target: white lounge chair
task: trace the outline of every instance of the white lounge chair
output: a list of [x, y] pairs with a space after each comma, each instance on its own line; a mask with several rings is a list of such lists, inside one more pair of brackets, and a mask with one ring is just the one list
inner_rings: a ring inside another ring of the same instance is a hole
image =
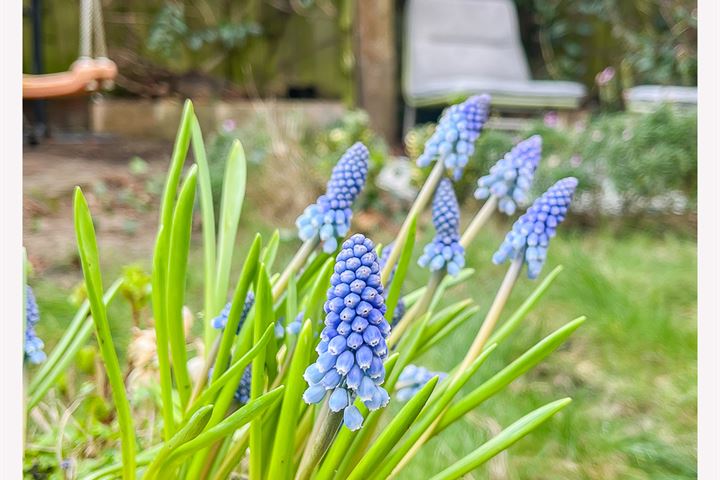
[[629, 111], [643, 113], [652, 111], [664, 104], [669, 104], [682, 109], [693, 109], [697, 107], [697, 87], [670, 86], [652, 85], [639, 85], [631, 88], [624, 92], [626, 106]]
[[471, 94], [490, 93], [493, 107], [503, 109], [578, 109], [587, 91], [581, 83], [563, 81], [540, 81], [532, 80], [520, 38], [516, 8], [511, 0], [408, 0], [406, 10], [402, 86], [406, 107], [404, 124], [406, 130], [415, 123], [415, 112], [418, 107], [447, 105]]

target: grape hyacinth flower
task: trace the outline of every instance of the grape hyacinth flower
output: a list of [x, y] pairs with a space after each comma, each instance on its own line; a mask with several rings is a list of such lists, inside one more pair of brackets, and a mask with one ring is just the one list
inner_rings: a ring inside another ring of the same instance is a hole
[[[400, 321], [405, 313], [405, 304], [403, 298], [400, 297], [395, 307], [390, 325], [393, 327]], [[395, 242], [391, 242], [387, 246], [383, 248], [382, 253], [379, 260], [378, 260], [381, 272], [383, 270], [389, 258]], [[384, 294], [387, 300], [387, 294], [389, 291], [390, 285], [394, 277], [395, 272], [397, 268], [397, 264], [396, 262], [388, 277]]]
[[368, 171], [369, 150], [361, 143], [357, 142], [346, 151], [333, 169], [325, 194], [320, 196], [315, 203], [308, 206], [296, 222], [301, 240], [307, 241], [318, 235], [323, 243], [323, 250], [327, 253], [332, 253], [337, 247], [337, 239], [345, 237], [349, 230], [352, 216], [351, 205], [364, 187]]
[[440, 183], [434, 196], [432, 206], [432, 219], [436, 230], [436, 234], [432, 242], [426, 245], [423, 253], [418, 261], [420, 266], [427, 267], [434, 272], [446, 267], [449, 275], [456, 276], [465, 265], [464, 249], [460, 243], [460, 236], [459, 231], [460, 217], [459, 206], [450, 179], [444, 178]]
[[417, 166], [426, 168], [434, 159], [443, 162], [445, 168], [453, 170], [453, 179], [457, 180], [461, 177], [463, 169], [474, 152], [474, 144], [488, 118], [490, 102], [490, 95], [483, 94], [468, 98], [465, 102], [451, 106], [444, 111], [433, 134], [426, 143], [424, 151], [417, 159]]
[[46, 355], [43, 349], [45, 343], [35, 334], [35, 327], [39, 321], [40, 317], [39, 309], [36, 302], [34, 294], [30, 286], [26, 285], [25, 295], [26, 305], [26, 319], [25, 332], [24, 355], [25, 359], [32, 364], [39, 364], [46, 360]]
[[385, 376], [384, 360], [389, 352], [385, 341], [392, 329], [384, 317], [386, 309], [379, 272], [380, 270], [373, 242], [361, 234], [356, 234], [342, 244], [342, 249], [337, 256], [324, 310], [326, 314], [325, 327], [321, 333], [321, 340], [316, 349], [319, 355], [316, 361], [306, 369], [304, 376], [309, 386], [304, 393], [303, 398], [307, 404], [319, 404], [330, 390], [329, 407], [332, 412], [343, 412], [344, 423], [351, 430], [357, 430], [362, 426], [363, 416], [353, 402], [358, 396], [370, 411], [386, 407], [390, 396], [382, 386]]
[[304, 312], [300, 312], [293, 321], [289, 323], [286, 327], [286, 333], [289, 335], [297, 335], [301, 332], [302, 324], [304, 317]]
[[514, 259], [522, 255], [528, 267], [528, 278], [535, 279], [539, 274], [545, 261], [549, 240], [556, 235], [556, 227], [564, 220], [578, 183], [577, 179], [573, 177], [568, 177], [558, 181], [533, 203], [531, 207], [516, 221], [492, 259], [495, 264], [500, 264], [509, 258]]
[[[228, 317], [231, 308], [231, 304], [229, 301], [218, 316], [212, 319], [212, 324], [213, 328], [221, 330], [227, 325]], [[249, 313], [250, 310], [254, 303], [254, 296], [253, 292], [248, 292], [245, 301], [236, 333], [237, 334], [240, 330]]]
[[518, 204], [524, 204], [527, 200], [527, 195], [536, 169], [541, 158], [542, 138], [538, 135], [533, 135], [515, 146], [501, 159], [491, 167], [488, 175], [481, 177], [478, 181], [478, 187], [474, 194], [477, 199], [485, 199], [493, 195], [498, 198], [498, 209], [508, 215], [513, 215]]
[[432, 372], [423, 367], [409, 364], [402, 371], [398, 379], [396, 397], [398, 401], [405, 402], [411, 398], [431, 379], [437, 375], [439, 382], [447, 377], [447, 373], [443, 372]]
[[[242, 405], [249, 403], [252, 376], [251, 369], [251, 365], [248, 365], [245, 369], [233, 397], [236, 401]], [[208, 373], [208, 380], [212, 379], [213, 367], [210, 367]]]

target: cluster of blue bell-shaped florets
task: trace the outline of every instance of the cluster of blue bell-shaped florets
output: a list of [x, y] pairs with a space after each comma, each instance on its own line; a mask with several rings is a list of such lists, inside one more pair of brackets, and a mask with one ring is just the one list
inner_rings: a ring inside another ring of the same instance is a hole
[[[228, 317], [231, 307], [231, 302], [228, 302], [218, 316], [212, 319], [212, 324], [213, 328], [221, 330], [227, 325]], [[254, 295], [252, 291], [247, 293], [247, 294], [236, 333], [237, 334], [244, 323], [254, 303]]]
[[404, 368], [399, 377], [396, 386], [396, 397], [398, 401], [405, 402], [411, 398], [429, 381], [437, 375], [439, 382], [447, 377], [447, 373], [443, 372], [432, 372], [424, 367], [409, 364]]
[[426, 267], [431, 271], [436, 271], [446, 268], [448, 273], [453, 276], [458, 274], [465, 264], [464, 249], [460, 243], [460, 236], [459, 232], [460, 220], [459, 206], [450, 179], [444, 178], [439, 184], [434, 196], [432, 206], [432, 218], [436, 233], [432, 242], [426, 245], [423, 253], [418, 261], [419, 265]]
[[46, 360], [46, 354], [44, 351], [44, 343], [37, 335], [35, 331], [35, 327], [39, 321], [40, 317], [39, 309], [36, 302], [31, 286], [25, 285], [26, 320], [25, 329], [24, 354], [24, 358], [32, 364], [39, 364]]
[[[395, 307], [390, 324], [393, 327], [400, 321], [405, 313], [405, 303], [402, 297], [400, 297]], [[383, 248], [379, 261], [380, 271], [384, 269], [392, 251], [394, 244], [392, 242]], [[385, 284], [385, 296], [388, 292], [397, 267], [397, 262], [391, 271]]]
[[474, 152], [474, 144], [488, 118], [490, 103], [490, 95], [483, 94], [468, 98], [465, 102], [451, 106], [444, 111], [434, 132], [425, 145], [424, 151], [417, 159], [418, 166], [423, 167], [427, 166], [435, 159], [443, 163], [445, 167], [453, 171], [453, 175], [456, 181], [461, 177], [463, 169]]
[[386, 309], [380, 277], [380, 270], [373, 242], [361, 234], [356, 234], [342, 244], [342, 249], [337, 256], [324, 310], [326, 314], [325, 327], [321, 333], [321, 340], [316, 349], [319, 355], [317, 361], [306, 369], [304, 376], [309, 385], [303, 396], [306, 402], [312, 404], [320, 403], [330, 390], [328, 405], [332, 412], [343, 412], [344, 423], [351, 430], [357, 430], [362, 426], [363, 418], [358, 408], [353, 404], [358, 396], [369, 410], [376, 410], [386, 406], [390, 397], [382, 385], [385, 378], [384, 360], [388, 353], [386, 339], [392, 329], [384, 317]]
[[333, 169], [325, 194], [320, 196], [314, 204], [308, 206], [296, 222], [301, 240], [307, 241], [318, 235], [323, 243], [323, 250], [327, 253], [332, 253], [337, 247], [337, 239], [345, 236], [349, 231], [352, 215], [351, 207], [354, 201], [363, 188], [367, 177], [369, 154], [368, 150], [362, 143], [357, 142], [347, 150]]
[[493, 262], [497, 264], [501, 263], [508, 259], [514, 259], [521, 255], [528, 267], [528, 277], [532, 279], [537, 278], [545, 261], [549, 241], [556, 233], [556, 227], [564, 220], [578, 183], [577, 179], [573, 177], [568, 177], [558, 181], [533, 203], [529, 209], [517, 220], [497, 251], [493, 256]]
[[477, 199], [485, 199], [492, 195], [498, 199], [498, 209], [508, 215], [513, 215], [518, 204], [525, 204], [528, 200], [528, 193], [535, 172], [541, 159], [542, 139], [539, 135], [534, 135], [519, 143], [501, 159], [491, 167], [488, 175], [481, 177], [478, 181], [478, 187], [474, 194]]

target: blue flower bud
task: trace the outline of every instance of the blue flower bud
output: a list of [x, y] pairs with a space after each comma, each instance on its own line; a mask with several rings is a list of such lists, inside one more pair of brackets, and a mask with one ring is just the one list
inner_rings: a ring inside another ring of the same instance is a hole
[[464, 248], [459, 244], [460, 238], [459, 230], [460, 224], [460, 217], [459, 206], [450, 179], [444, 178], [438, 186], [433, 199], [432, 210], [433, 223], [436, 230], [436, 234], [432, 242], [425, 246], [424, 252], [418, 260], [419, 265], [426, 267], [431, 271], [438, 271], [445, 267], [450, 275], [456, 275], [465, 265]]
[[315, 203], [307, 207], [302, 215], [297, 219], [296, 223], [301, 240], [306, 241], [318, 235], [323, 243], [323, 250], [327, 253], [333, 252], [337, 247], [337, 239], [345, 236], [349, 230], [352, 214], [351, 206], [358, 194], [362, 191], [367, 177], [369, 153], [367, 149], [363, 144], [358, 142], [349, 148], [334, 167], [324, 195], [320, 196]]
[[362, 415], [358, 409], [354, 405], [350, 405], [344, 409], [344, 424], [352, 431], [357, 430], [362, 427], [363, 419]]
[[440, 381], [446, 378], [447, 374], [443, 372], [432, 372], [423, 367], [410, 364], [404, 368], [399, 377], [396, 387], [396, 397], [398, 401], [405, 402], [411, 398], [433, 377], [438, 376]]
[[[212, 324], [213, 328], [221, 330], [224, 329], [227, 323], [232, 304], [229, 301], [218, 316], [212, 319]], [[241, 314], [237, 329], [236, 334], [239, 332], [247, 317], [254, 303], [254, 295], [251, 291], [247, 293]]]
[[481, 177], [478, 181], [478, 188], [475, 192], [475, 197], [479, 199], [486, 199], [492, 194], [498, 198], [498, 209], [508, 215], [513, 215], [518, 203], [523, 203], [527, 197], [528, 190], [532, 182], [533, 177], [541, 158], [542, 144], [542, 138], [538, 135], [533, 135], [515, 146], [501, 159], [492, 166], [488, 175]]
[[462, 170], [467, 163], [468, 159], [474, 152], [474, 144], [488, 118], [490, 99], [489, 95], [480, 95], [468, 98], [465, 102], [451, 106], [444, 111], [433, 134], [426, 143], [424, 153], [417, 158], [418, 167], [427, 167], [434, 159], [443, 162], [445, 167], [453, 171], [454, 179], [458, 180], [462, 174]]
[[509, 259], [514, 259], [521, 255], [528, 268], [528, 277], [532, 279], [537, 278], [545, 261], [549, 239], [556, 235], [555, 228], [564, 220], [578, 183], [577, 179], [573, 177], [568, 177], [558, 181], [533, 203], [529, 209], [517, 220], [492, 258], [494, 263], [499, 264]]

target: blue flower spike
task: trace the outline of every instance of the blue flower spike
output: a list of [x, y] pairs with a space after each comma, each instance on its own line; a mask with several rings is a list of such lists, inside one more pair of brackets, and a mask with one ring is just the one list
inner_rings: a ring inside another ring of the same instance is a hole
[[451, 106], [444, 111], [433, 134], [425, 145], [424, 152], [417, 158], [417, 166], [422, 167], [429, 166], [433, 160], [442, 161], [446, 169], [453, 170], [453, 176], [456, 181], [461, 177], [463, 169], [474, 152], [474, 144], [488, 118], [491, 96], [484, 94], [470, 97], [464, 102]]
[[46, 354], [44, 351], [44, 342], [36, 335], [35, 328], [40, 319], [39, 309], [36, 302], [34, 294], [30, 286], [26, 285], [26, 291], [25, 295], [26, 303], [26, 323], [25, 332], [24, 357], [30, 364], [39, 364], [46, 360]]
[[423, 367], [409, 364], [402, 371], [398, 379], [396, 397], [398, 401], [405, 402], [414, 396], [417, 392], [421, 390], [423, 386], [435, 376], [441, 381], [447, 377], [447, 373], [443, 372], [432, 372]]
[[[252, 378], [251, 365], [248, 365], [244, 371], [239, 384], [233, 396], [234, 400], [243, 405], [249, 403], [250, 396], [251, 382]], [[208, 381], [212, 378], [213, 367], [210, 367], [208, 373]]]
[[557, 226], [564, 220], [578, 183], [577, 179], [573, 177], [568, 177], [558, 181], [533, 203], [529, 209], [516, 221], [492, 259], [495, 264], [503, 263], [508, 259], [516, 259], [521, 255], [528, 268], [528, 278], [533, 279], [538, 277], [546, 258], [546, 254], [550, 239], [555, 236]]
[[436, 233], [432, 242], [426, 245], [423, 253], [418, 261], [420, 266], [429, 268], [432, 272], [447, 268], [448, 275], [456, 276], [465, 265], [465, 254], [464, 249], [460, 243], [460, 236], [459, 232], [460, 220], [459, 206], [450, 179], [444, 178], [439, 184], [434, 196], [432, 206], [432, 218]]
[[526, 204], [528, 200], [528, 193], [535, 172], [541, 159], [542, 147], [542, 138], [538, 135], [533, 135], [515, 146], [501, 159], [491, 167], [489, 174], [480, 178], [475, 193], [476, 199], [486, 199], [492, 195], [498, 198], [498, 210], [509, 216], [514, 214], [518, 205]]
[[381, 386], [385, 378], [384, 362], [388, 352], [386, 339], [392, 329], [384, 317], [386, 309], [380, 277], [380, 269], [373, 242], [361, 234], [355, 234], [343, 243], [338, 255], [324, 307], [326, 315], [325, 322], [316, 350], [319, 356], [306, 370], [304, 376], [309, 386], [302, 396], [307, 404], [316, 404], [322, 402], [329, 390], [328, 406], [333, 413], [343, 411], [344, 424], [351, 430], [357, 430], [362, 426], [363, 416], [354, 404], [358, 397], [370, 411], [385, 407], [390, 400], [386, 390]]
[[362, 143], [357, 142], [346, 151], [333, 169], [325, 194], [320, 196], [315, 203], [308, 206], [296, 222], [300, 239], [307, 242], [318, 234], [323, 245], [323, 250], [327, 253], [333, 253], [337, 247], [338, 238], [343, 238], [349, 231], [352, 215], [351, 205], [364, 187], [368, 171], [369, 151]]
[[[218, 316], [212, 319], [212, 324], [213, 328], [220, 330], [224, 329], [227, 324], [229, 312], [231, 308], [231, 304], [229, 301]], [[254, 295], [251, 291], [247, 293], [237, 330], [236, 334], [239, 332], [247, 317], [254, 303]]]

